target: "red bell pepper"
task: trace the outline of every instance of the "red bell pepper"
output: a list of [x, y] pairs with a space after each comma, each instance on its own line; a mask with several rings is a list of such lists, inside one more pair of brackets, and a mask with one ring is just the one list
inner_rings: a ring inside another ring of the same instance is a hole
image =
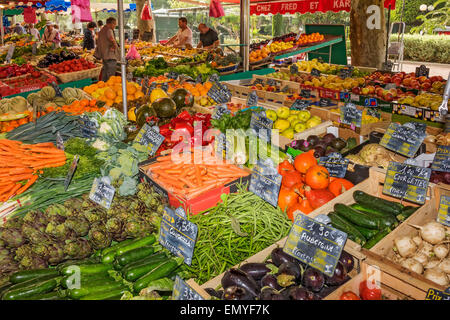
[[344, 292], [340, 297], [340, 300], [361, 300], [356, 294], [350, 291], [346, 291], [348, 292]]
[[364, 300], [382, 300], [381, 289], [377, 284], [373, 281], [370, 282], [366, 280], [361, 282], [359, 287], [360, 291], [360, 297]]

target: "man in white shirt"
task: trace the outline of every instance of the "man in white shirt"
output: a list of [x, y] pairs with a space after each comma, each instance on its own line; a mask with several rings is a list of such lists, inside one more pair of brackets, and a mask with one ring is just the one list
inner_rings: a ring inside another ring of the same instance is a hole
[[40, 40], [40, 34], [38, 30], [36, 29], [34, 24], [29, 24], [29, 30], [32, 37], [37, 40]]
[[174, 47], [183, 47], [192, 48], [192, 30], [187, 26], [188, 22], [186, 18], [185, 17], [181, 17], [178, 22], [179, 26], [180, 29], [178, 31], [175, 36], [174, 36], [168, 40], [165, 45], [169, 45], [173, 44]]

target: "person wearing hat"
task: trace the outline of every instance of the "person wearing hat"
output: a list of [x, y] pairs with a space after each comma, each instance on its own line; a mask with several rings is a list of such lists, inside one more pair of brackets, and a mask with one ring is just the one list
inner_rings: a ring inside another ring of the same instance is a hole
[[34, 24], [29, 24], [29, 31], [32, 37], [37, 40], [40, 40], [40, 36], [39, 31], [35, 26]]
[[42, 41], [45, 43], [49, 43], [50, 44], [54, 43], [55, 39], [57, 36], [58, 31], [54, 29], [53, 24], [53, 23], [49, 21], [46, 23], [46, 27], [44, 33], [42, 37]]
[[14, 33], [16, 33], [20, 35], [25, 33], [25, 32], [24, 28], [19, 24], [21, 23], [16, 23], [14, 30]]

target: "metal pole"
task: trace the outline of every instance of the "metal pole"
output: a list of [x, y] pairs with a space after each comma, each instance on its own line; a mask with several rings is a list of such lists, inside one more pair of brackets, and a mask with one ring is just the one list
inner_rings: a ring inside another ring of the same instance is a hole
[[1, 36], [1, 41], [3, 47], [4, 44], [4, 35], [3, 18], [3, 9], [0, 9], [0, 20]]
[[387, 32], [386, 47], [385, 58], [385, 62], [387, 62], [388, 58], [388, 50], [390, 34], [390, 21], [391, 5], [389, 5], [387, 21]]
[[250, 0], [241, 0], [240, 5], [240, 42], [242, 46], [240, 47], [240, 51], [243, 62], [243, 70], [244, 72], [249, 70], [249, 55], [250, 35], [249, 31], [250, 29], [249, 25], [250, 19]]
[[118, 0], [118, 14], [119, 36], [120, 53], [121, 75], [122, 84], [123, 106], [123, 111], [126, 119], [128, 119], [127, 112], [128, 114], [127, 105], [127, 90], [126, 85], [127, 81], [126, 68], [125, 49], [124, 36], [124, 19], [123, 0]]

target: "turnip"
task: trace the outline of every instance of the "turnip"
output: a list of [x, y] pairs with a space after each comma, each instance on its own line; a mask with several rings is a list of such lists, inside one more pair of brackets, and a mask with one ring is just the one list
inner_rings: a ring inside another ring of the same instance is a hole
[[406, 236], [398, 238], [396, 240], [395, 238], [394, 242], [399, 254], [403, 257], [409, 257], [413, 255], [416, 251], [417, 247], [415, 243], [410, 237]]
[[438, 268], [433, 268], [425, 270], [424, 274], [425, 278], [438, 284], [443, 286], [447, 286], [449, 284], [449, 280], [447, 276], [443, 271]]
[[412, 258], [417, 261], [423, 265], [426, 265], [428, 262], [428, 256], [421, 252], [416, 252], [414, 256]]
[[424, 241], [422, 242], [422, 246], [419, 250], [419, 252], [424, 254], [429, 258], [430, 258], [434, 255], [433, 250], [433, 246], [429, 243]]
[[439, 266], [438, 264], [439, 269], [440, 269], [444, 272], [448, 274], [450, 274], [450, 258], [447, 258], [440, 262]]
[[432, 244], [437, 244], [445, 239], [446, 235], [446, 231], [444, 226], [441, 224], [437, 222], [433, 221], [431, 221], [422, 226], [410, 225], [416, 228], [420, 229], [420, 234], [423, 240], [424, 240]]
[[433, 251], [435, 254], [437, 258], [442, 259], [446, 258], [448, 254], [448, 247], [444, 244], [438, 244], [433, 247]]
[[435, 268], [439, 265], [440, 261], [439, 259], [433, 259], [429, 261], [428, 262], [424, 267], [426, 269], [430, 269]]
[[421, 246], [423, 242], [422, 238], [418, 235], [412, 238], [412, 239], [416, 244], [419, 248]]
[[401, 265], [406, 268], [410, 270], [419, 274], [422, 274], [423, 272], [423, 265], [419, 262], [414, 259], [410, 258], [404, 260]]

